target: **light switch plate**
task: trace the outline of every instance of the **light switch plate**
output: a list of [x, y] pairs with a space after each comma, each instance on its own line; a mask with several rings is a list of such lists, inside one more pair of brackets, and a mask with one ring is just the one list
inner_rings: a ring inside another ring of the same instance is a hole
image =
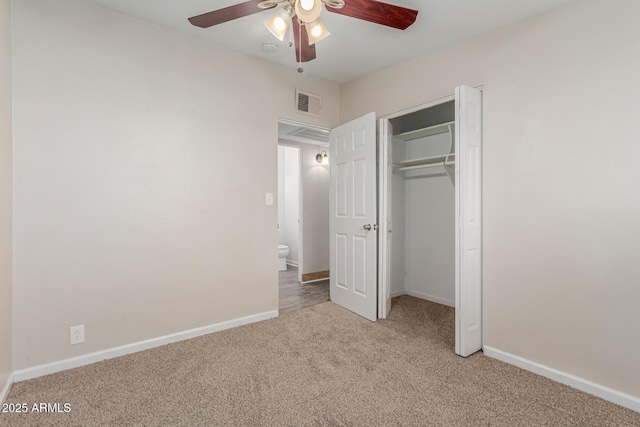
[[266, 204], [267, 206], [271, 206], [274, 205], [274, 194], [272, 193], [266, 193]]

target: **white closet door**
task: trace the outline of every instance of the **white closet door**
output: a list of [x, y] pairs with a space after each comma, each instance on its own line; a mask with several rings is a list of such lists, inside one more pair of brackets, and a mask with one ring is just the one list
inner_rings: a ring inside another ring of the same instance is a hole
[[331, 171], [330, 214], [330, 293], [332, 301], [372, 321], [377, 321], [377, 249], [376, 144], [375, 113], [370, 113], [362, 117], [332, 130], [330, 134]]
[[392, 220], [391, 216], [392, 208], [392, 195], [393, 131], [391, 122], [387, 119], [379, 119], [379, 126], [380, 141], [379, 160], [379, 183], [380, 187], [379, 206], [378, 210], [379, 214], [380, 233], [379, 236], [379, 246], [378, 275], [379, 279], [378, 312], [380, 318], [386, 319], [391, 309], [391, 277], [392, 255]]
[[467, 86], [456, 87], [455, 97], [456, 109], [456, 143], [456, 170], [455, 177], [456, 217], [458, 221], [456, 229], [456, 270], [455, 274], [456, 286], [456, 334], [455, 353], [465, 357], [482, 349], [482, 268], [481, 249], [482, 241], [481, 194], [482, 160], [481, 156], [482, 130], [482, 96], [480, 91]]

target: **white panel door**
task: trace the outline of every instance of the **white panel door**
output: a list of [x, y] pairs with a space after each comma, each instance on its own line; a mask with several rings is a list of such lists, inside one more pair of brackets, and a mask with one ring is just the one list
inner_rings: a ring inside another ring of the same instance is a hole
[[379, 197], [379, 206], [378, 210], [379, 216], [379, 249], [378, 274], [379, 280], [378, 311], [380, 318], [386, 319], [391, 309], [391, 277], [392, 255], [392, 192], [393, 156], [393, 129], [390, 120], [386, 119], [379, 119], [379, 126], [380, 141], [379, 162], [379, 184], [380, 188]]
[[330, 295], [332, 301], [372, 321], [377, 319], [377, 253], [376, 158], [375, 113], [370, 113], [362, 117], [332, 130], [330, 134], [330, 158], [331, 180], [330, 209]]
[[455, 131], [456, 139], [455, 146], [456, 158], [455, 189], [457, 226], [456, 231], [456, 270], [455, 274], [456, 322], [456, 334], [455, 353], [465, 357], [482, 349], [482, 261], [481, 257], [482, 233], [481, 187], [482, 169], [481, 147], [482, 139], [482, 96], [480, 91], [467, 86], [456, 87], [455, 100], [456, 108]]

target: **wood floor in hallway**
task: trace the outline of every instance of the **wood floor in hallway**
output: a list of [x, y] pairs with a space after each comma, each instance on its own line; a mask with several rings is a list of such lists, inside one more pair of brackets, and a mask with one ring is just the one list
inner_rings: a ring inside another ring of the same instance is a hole
[[306, 284], [301, 284], [298, 280], [298, 270], [296, 267], [288, 266], [288, 271], [279, 271], [279, 311], [282, 312], [293, 310], [318, 304], [329, 300], [329, 279]]

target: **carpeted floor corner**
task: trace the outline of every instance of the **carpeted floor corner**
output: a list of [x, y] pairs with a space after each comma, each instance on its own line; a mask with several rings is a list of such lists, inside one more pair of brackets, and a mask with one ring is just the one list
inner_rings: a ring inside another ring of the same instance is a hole
[[282, 314], [277, 318], [14, 384], [6, 403], [60, 402], [72, 405], [69, 413], [0, 414], [0, 425], [21, 426], [73, 425], [288, 426], [441, 426], [473, 425], [510, 426], [533, 425], [571, 426], [640, 426], [640, 414], [579, 391], [477, 353], [464, 360], [454, 354], [454, 309], [403, 295], [395, 300], [389, 319], [372, 323], [330, 302]]

